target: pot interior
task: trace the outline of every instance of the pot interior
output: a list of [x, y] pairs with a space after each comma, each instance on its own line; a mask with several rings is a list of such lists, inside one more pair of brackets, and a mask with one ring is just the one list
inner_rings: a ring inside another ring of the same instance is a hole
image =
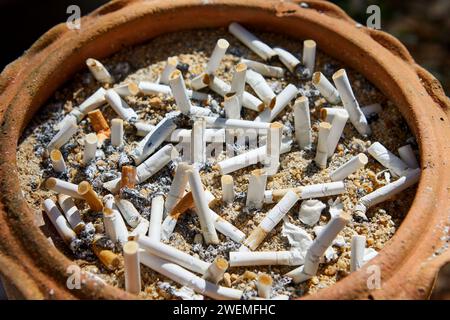
[[[122, 166], [133, 163], [129, 155], [140, 138], [131, 124], [125, 124], [125, 148], [116, 148], [106, 141], [94, 162], [87, 166], [82, 165], [83, 143], [84, 136], [93, 131], [88, 119], [83, 119], [75, 136], [61, 149], [69, 170], [62, 174], [55, 173], [45, 151], [46, 146], [56, 132], [55, 127], [69, 111], [80, 104], [101, 86], [85, 67], [58, 89], [33, 118], [24, 131], [18, 145], [17, 162], [21, 187], [28, 204], [41, 220], [40, 228], [59, 250], [85, 270], [97, 275], [110, 285], [124, 288], [123, 270], [108, 271], [99, 261], [90, 249], [93, 234], [83, 234], [72, 252], [58, 236], [51, 223], [41, 211], [41, 204], [46, 197], [56, 200], [55, 194], [44, 187], [44, 181], [51, 176], [78, 183], [87, 179], [101, 196], [108, 194], [102, 183], [116, 177]], [[367, 115], [374, 134], [369, 138], [361, 137], [348, 121], [336, 151], [325, 170], [321, 170], [314, 165], [315, 149], [303, 151], [294, 142], [291, 151], [281, 156], [281, 165], [277, 175], [268, 179], [266, 189], [272, 190], [328, 182], [330, 173], [358, 153], [366, 152], [371, 143], [377, 141], [396, 154], [399, 147], [410, 143], [418, 156], [418, 145], [399, 109], [368, 80], [350, 66], [324, 53], [319, 44], [316, 61], [316, 71], [320, 71], [331, 81], [332, 74], [341, 68], [346, 68], [356, 97], [361, 106], [380, 103], [383, 112]], [[168, 57], [177, 56], [179, 60], [178, 69], [182, 72], [188, 87], [192, 78], [201, 73], [218, 39], [223, 38], [229, 41], [230, 47], [216, 74], [226, 82], [231, 83], [233, 70], [241, 57], [261, 61], [258, 57], [223, 28], [179, 31], [158, 36], [143, 44], [127, 47], [101, 60], [116, 80], [115, 84], [145, 81], [156, 82]], [[302, 284], [293, 284], [283, 275], [294, 267], [287, 266], [256, 266], [233, 268], [229, 270], [233, 288], [244, 290], [247, 297], [256, 295], [254, 275], [262, 272], [270, 274], [274, 280], [274, 294], [281, 294], [296, 298], [331, 285], [349, 274], [351, 237], [356, 234], [366, 235], [368, 256], [381, 250], [401, 224], [414, 198], [416, 188], [412, 187], [392, 200], [369, 209], [367, 222], [355, 218], [344, 230], [327, 254], [328, 261], [322, 265], [316, 277]], [[323, 227], [330, 221], [330, 205], [338, 198], [348, 212], [359, 198], [396, 179], [374, 159], [369, 157], [369, 164], [347, 180], [346, 194], [319, 199], [327, 206], [316, 223], [309, 226], [299, 220], [300, 201], [287, 215], [287, 222], [304, 230], [312, 240], [317, 234], [317, 227]], [[201, 240], [199, 222], [194, 212], [183, 216], [168, 244], [208, 262], [219, 256], [227, 257], [229, 252], [238, 250], [238, 244], [220, 235], [221, 244], [209, 246]], [[213, 207], [217, 213], [248, 235], [274, 205], [266, 205], [260, 210], [245, 210], [245, 196], [251, 171], [259, 166], [251, 166], [233, 173], [237, 197], [231, 206], [220, 202]], [[159, 193], [167, 194], [173, 177], [174, 164], [170, 163], [144, 184], [124, 191], [121, 196], [131, 201], [143, 217], [149, 219], [152, 197]], [[320, 120], [320, 109], [334, 106], [326, 101], [311, 82], [285, 71], [287, 75], [282, 79], [268, 78], [269, 85], [277, 95], [290, 82], [300, 89], [299, 94], [309, 98], [313, 131], [313, 141], [317, 141], [317, 131]], [[168, 113], [177, 109], [172, 97], [161, 95], [138, 95], [124, 98], [127, 103], [136, 110], [141, 120], [155, 125]], [[172, 298], [177, 295], [178, 285], [146, 267], [142, 267], [143, 288], [141, 295], [146, 298]], [[299, 57], [302, 51], [302, 41], [290, 37], [285, 34], [263, 31], [267, 28], [249, 29], [271, 46], [280, 46]], [[294, 249], [283, 233], [282, 221], [257, 249], [261, 251], [277, 251]], [[202, 173], [203, 183], [217, 198], [221, 197], [220, 173], [213, 168], [222, 155], [207, 163]], [[86, 223], [92, 223], [97, 233], [103, 233], [102, 214], [90, 212], [84, 201], [75, 201]], [[223, 117], [223, 98], [207, 89], [203, 89], [215, 102], [197, 102]], [[294, 126], [292, 102], [277, 119], [292, 132]], [[109, 123], [117, 115], [106, 103], [100, 109]], [[243, 119], [253, 120], [257, 112], [244, 110]], [[110, 248], [120, 254], [121, 249], [109, 243]], [[272, 62], [276, 66], [286, 69], [280, 62]], [[189, 122], [185, 121], [181, 126], [189, 129]], [[275, 25], [273, 31], [279, 31]]]

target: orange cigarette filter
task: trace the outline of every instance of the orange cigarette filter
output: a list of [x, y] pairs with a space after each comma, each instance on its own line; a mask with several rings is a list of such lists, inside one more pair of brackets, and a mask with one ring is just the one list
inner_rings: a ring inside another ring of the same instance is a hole
[[131, 189], [134, 188], [137, 182], [137, 178], [136, 167], [132, 166], [122, 166], [122, 172], [120, 186], [121, 189], [126, 187]]
[[105, 118], [100, 110], [97, 109], [88, 113], [88, 117], [94, 130], [97, 134], [97, 137], [99, 141], [99, 145], [101, 145], [104, 141], [105, 140], [109, 138], [111, 134], [111, 131], [109, 126]]
[[78, 186], [78, 194], [84, 198], [88, 204], [89, 206], [93, 211], [100, 212], [103, 210], [103, 204], [101, 200], [99, 198], [97, 194], [92, 188], [92, 187], [89, 182], [85, 181], [82, 181]]
[[101, 244], [103, 237], [100, 236], [95, 238], [92, 244], [92, 249], [94, 253], [98, 258], [103, 265], [109, 270], [114, 270], [118, 268], [120, 266], [121, 262], [119, 256], [112, 251], [108, 249], [105, 249]]

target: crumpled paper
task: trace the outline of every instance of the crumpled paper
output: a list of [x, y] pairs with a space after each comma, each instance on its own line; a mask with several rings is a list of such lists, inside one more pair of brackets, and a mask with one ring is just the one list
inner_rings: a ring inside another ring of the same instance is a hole
[[286, 237], [291, 247], [291, 250], [300, 252], [304, 257], [307, 251], [313, 242], [311, 236], [303, 229], [289, 222], [285, 219], [282, 227], [281, 236]]

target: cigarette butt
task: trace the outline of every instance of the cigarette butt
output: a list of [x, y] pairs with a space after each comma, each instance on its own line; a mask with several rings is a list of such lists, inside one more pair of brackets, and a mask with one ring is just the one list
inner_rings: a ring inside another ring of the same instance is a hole
[[97, 134], [98, 141], [98, 145], [101, 146], [105, 140], [109, 138], [111, 134], [111, 131], [108, 124], [101, 111], [97, 109], [88, 113], [88, 117], [94, 130]]
[[97, 109], [88, 113], [88, 117], [94, 130], [96, 133], [103, 132], [108, 132], [108, 137], [109, 135], [109, 126], [101, 111]]
[[267, 274], [263, 273], [259, 275], [258, 274], [257, 283], [258, 295], [261, 297], [265, 299], [269, 299], [271, 295], [272, 284], [273, 282], [272, 277]]
[[66, 171], [66, 166], [62, 153], [57, 149], [53, 149], [50, 153], [50, 158], [52, 162], [53, 168], [55, 171], [60, 173]]
[[126, 291], [135, 294], [139, 294], [141, 290], [140, 262], [139, 261], [139, 244], [134, 241], [128, 241], [123, 247], [124, 262], [125, 276], [125, 283]]
[[102, 240], [106, 238], [98, 235], [94, 240], [92, 244], [92, 249], [94, 253], [98, 258], [103, 265], [109, 270], [114, 270], [118, 268], [120, 266], [121, 262], [119, 256], [112, 251], [108, 249], [103, 248], [101, 244]]
[[93, 211], [100, 212], [103, 210], [103, 204], [97, 194], [92, 188], [92, 187], [89, 182], [85, 181], [82, 181], [78, 186], [78, 194], [80, 195], [85, 199], [89, 206]]

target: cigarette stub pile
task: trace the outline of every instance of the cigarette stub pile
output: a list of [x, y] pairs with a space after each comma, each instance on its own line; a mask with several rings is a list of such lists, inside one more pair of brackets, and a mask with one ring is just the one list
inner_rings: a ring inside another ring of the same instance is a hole
[[[411, 147], [407, 145], [399, 149], [397, 156], [378, 142], [373, 142], [366, 154], [361, 152], [330, 173], [330, 181], [293, 188], [267, 189], [267, 181], [279, 173], [280, 156], [294, 150], [315, 152], [314, 163], [319, 171], [327, 168], [346, 126], [353, 126], [362, 137], [370, 137], [372, 130], [366, 118], [367, 113], [383, 112], [378, 104], [361, 108], [354, 94], [346, 70], [340, 69], [329, 80], [321, 72], [315, 72], [316, 44], [313, 40], [305, 40], [301, 60], [285, 49], [266, 44], [238, 23], [231, 23], [228, 31], [258, 56], [260, 62], [243, 57], [230, 71], [231, 84], [215, 75], [230, 45], [226, 39], [218, 39], [202, 73], [189, 80], [189, 88], [178, 66], [178, 57], [168, 57], [158, 82], [127, 83], [114, 85], [114, 78], [102, 63], [92, 58], [86, 61], [87, 67], [101, 87], [65, 117], [58, 125], [59, 130], [46, 147], [55, 173], [65, 172], [67, 167], [60, 148], [76, 134], [80, 122], [87, 116], [93, 129], [82, 141], [82, 164], [88, 166], [107, 143], [121, 149], [127, 142], [124, 125], [132, 125], [142, 139], [128, 154], [134, 163], [122, 166], [117, 178], [104, 182], [101, 187], [86, 181], [75, 183], [52, 177], [47, 179], [45, 186], [59, 195], [56, 202], [47, 198], [43, 204], [46, 213], [62, 239], [71, 247], [88, 225], [76, 204], [85, 202], [91, 213], [101, 213], [104, 227], [89, 245], [99, 260], [109, 271], [124, 267], [126, 291], [139, 295], [142, 289], [141, 264], [199, 294], [215, 299], [241, 299], [244, 291], [223, 285], [228, 267], [283, 265], [293, 267], [286, 275], [296, 283], [301, 283], [315, 276], [328, 248], [352, 219], [365, 219], [369, 208], [392, 197], [418, 182], [420, 169]], [[340, 210], [302, 251], [257, 251], [291, 210], [300, 206], [299, 220], [304, 224], [314, 227], [326, 205], [318, 199], [346, 194], [346, 179], [368, 164], [370, 156], [391, 173], [395, 180], [360, 198], [353, 210]], [[202, 240], [207, 244], [220, 245], [220, 234], [237, 243], [240, 248], [226, 256], [218, 256], [210, 263], [170, 245], [169, 240], [182, 216], [189, 211], [197, 215]], [[249, 234], [245, 233], [212, 209], [219, 201], [230, 206], [236, 199], [235, 185], [236, 171], [252, 166], [246, 195], [245, 210], [262, 210], [264, 216]], [[151, 209], [150, 218], [146, 219], [124, 195], [123, 190], [132, 190], [169, 166], [174, 169], [170, 187], [165, 194], [150, 194]], [[168, 94], [174, 98], [177, 110], [166, 114], [157, 124], [145, 123], [123, 98], [128, 96]], [[309, 98], [301, 95], [295, 84], [287, 84], [277, 95], [266, 78], [283, 78], [287, 72], [312, 83], [331, 107], [321, 109], [317, 135], [313, 135]], [[360, 269], [365, 261], [365, 237], [356, 234], [351, 243], [351, 272]], [[277, 299], [272, 290], [273, 279], [267, 273], [260, 273], [255, 280], [259, 299]], [[215, 197], [202, 180], [202, 174], [212, 167], [220, 174], [221, 198]], [[224, 116], [220, 116], [208, 107], [211, 91], [223, 98]], [[289, 108], [294, 112], [294, 130], [288, 130], [278, 121], [283, 111]], [[231, 143], [246, 149], [248, 137], [254, 137], [255, 145], [237, 155], [227, 149]], [[107, 120], [100, 110], [106, 104], [118, 116]], [[253, 120], [244, 120], [241, 116], [247, 109], [257, 113]], [[102, 245], [111, 240], [119, 250]], [[206, 101], [206, 107], [196, 105], [198, 101]], [[216, 162], [219, 153], [228, 155]]]

